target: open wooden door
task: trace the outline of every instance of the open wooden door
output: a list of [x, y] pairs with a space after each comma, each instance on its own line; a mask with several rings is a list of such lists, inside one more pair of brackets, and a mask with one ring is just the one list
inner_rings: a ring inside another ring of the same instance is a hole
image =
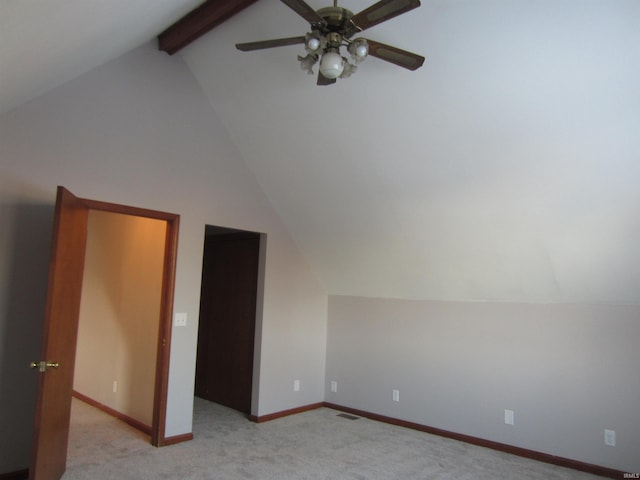
[[30, 480], [59, 480], [65, 471], [68, 439], [77, 333], [84, 264], [84, 255], [87, 235], [88, 209], [85, 203], [63, 187], [58, 187], [56, 201], [51, 254], [49, 267], [48, 288], [41, 355], [40, 359], [31, 366], [39, 370], [38, 394], [35, 418], [34, 444], [30, 475]]
[[179, 215], [76, 197], [63, 187], [58, 187], [55, 211], [41, 357], [31, 366], [39, 371], [38, 393], [34, 423], [34, 441], [29, 480], [59, 480], [65, 471], [67, 454], [76, 348], [86, 246], [89, 211], [95, 210], [158, 219], [167, 222], [158, 336], [151, 444], [160, 446], [172, 443], [165, 436], [166, 410], [173, 301], [179, 222]]

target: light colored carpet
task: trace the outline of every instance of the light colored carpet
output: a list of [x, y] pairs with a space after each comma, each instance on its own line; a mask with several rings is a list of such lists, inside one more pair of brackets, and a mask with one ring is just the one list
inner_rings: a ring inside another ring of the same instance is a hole
[[267, 480], [319, 479], [326, 480], [389, 480], [397, 479], [472, 480], [522, 479], [533, 480], [595, 480], [599, 477], [399, 427], [392, 426], [362, 418], [350, 420], [339, 417], [334, 410], [323, 408], [260, 424], [251, 423], [241, 414], [230, 409], [196, 398], [194, 413], [194, 440], [163, 448], [152, 447], [146, 435], [74, 398], [67, 470], [62, 480], [134, 480], [157, 479], [188, 480], [246, 479]]

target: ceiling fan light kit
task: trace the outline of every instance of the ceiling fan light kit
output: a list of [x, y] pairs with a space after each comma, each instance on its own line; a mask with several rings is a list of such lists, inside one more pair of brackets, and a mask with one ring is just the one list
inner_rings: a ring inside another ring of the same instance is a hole
[[[357, 65], [370, 55], [410, 70], [415, 70], [423, 65], [424, 57], [398, 48], [360, 37], [351, 39], [355, 34], [420, 6], [420, 0], [381, 0], [364, 10], [354, 15], [351, 11], [337, 6], [337, 0], [332, 7], [325, 7], [315, 11], [303, 0], [280, 0], [311, 24], [311, 32], [303, 36], [236, 44], [236, 48], [242, 51], [250, 51], [289, 45], [304, 44], [307, 56], [297, 56], [301, 68], [310, 74], [314, 74], [313, 67], [319, 62], [317, 85], [330, 85], [336, 82], [336, 78], [349, 78], [357, 69]], [[347, 57], [341, 53], [341, 49], [346, 50]]]
[[345, 60], [339, 53], [337, 49], [328, 49], [321, 57], [319, 69], [323, 76], [329, 79], [336, 79], [343, 73], [345, 66]]

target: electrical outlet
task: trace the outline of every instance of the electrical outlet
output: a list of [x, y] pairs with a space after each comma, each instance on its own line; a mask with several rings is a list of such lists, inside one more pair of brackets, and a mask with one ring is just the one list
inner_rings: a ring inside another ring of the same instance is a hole
[[331, 392], [337, 392], [337, 381], [331, 381], [331, 387], [330, 385]]
[[512, 410], [505, 410], [504, 413], [504, 423], [508, 425], [514, 425], [514, 411]]
[[605, 445], [606, 445], [614, 447], [616, 446], [616, 432], [613, 430], [605, 429], [604, 432], [604, 439]]
[[296, 392], [300, 391], [300, 380], [294, 380], [293, 390]]
[[395, 389], [392, 392], [392, 398], [394, 402], [399, 402], [399, 390]]
[[117, 382], [115, 379], [113, 382], [113, 388], [112, 386], [113, 393], [116, 393], [117, 391]]

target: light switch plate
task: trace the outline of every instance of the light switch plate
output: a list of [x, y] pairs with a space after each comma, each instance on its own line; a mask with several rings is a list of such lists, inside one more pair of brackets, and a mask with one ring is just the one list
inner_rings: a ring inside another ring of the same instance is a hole
[[187, 313], [177, 313], [175, 314], [174, 325], [177, 327], [186, 327], [187, 325]]

